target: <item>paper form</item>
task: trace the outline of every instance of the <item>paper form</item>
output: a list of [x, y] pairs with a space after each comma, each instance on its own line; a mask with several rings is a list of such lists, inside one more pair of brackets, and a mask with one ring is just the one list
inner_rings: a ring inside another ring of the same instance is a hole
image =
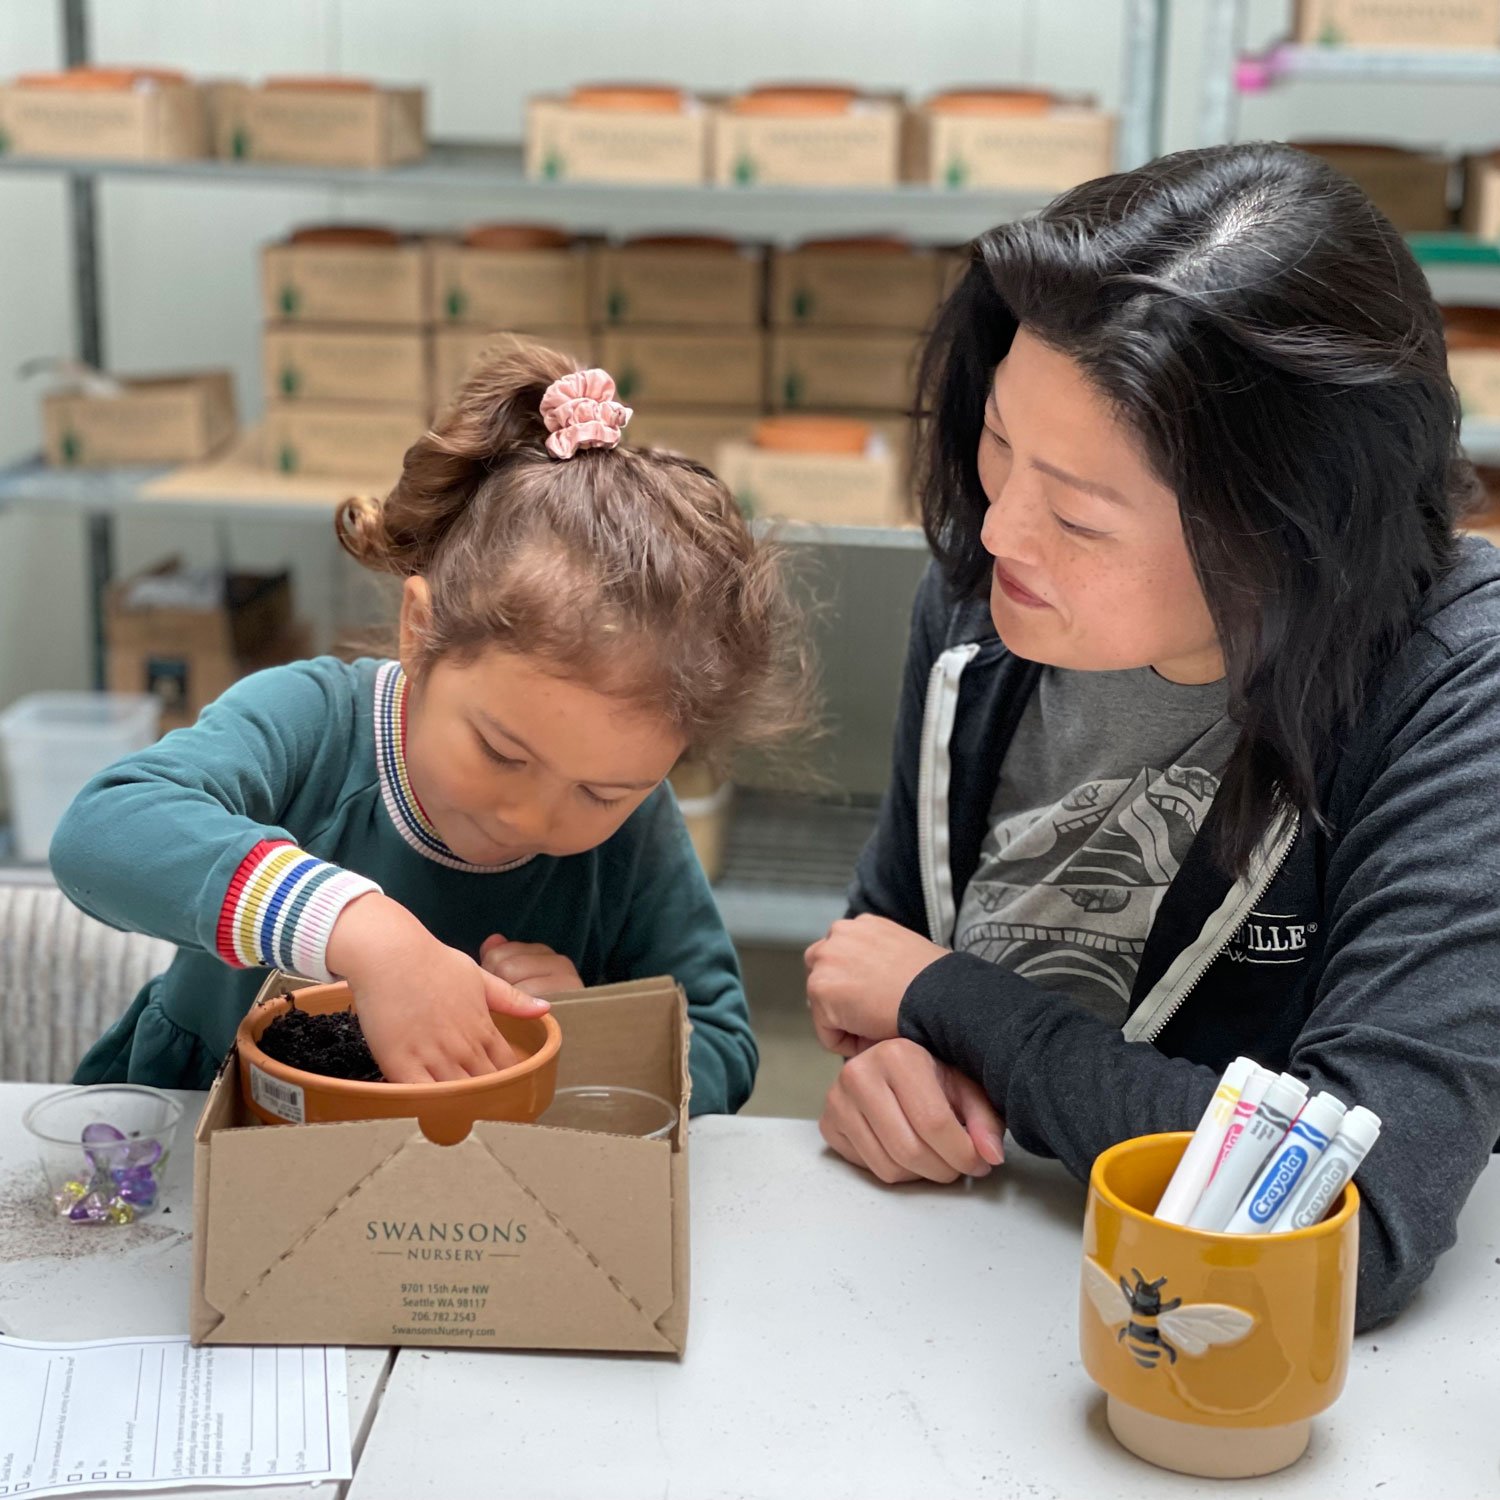
[[341, 1348], [191, 1346], [186, 1337], [47, 1342], [0, 1338], [0, 1497], [72, 1494], [103, 1490], [128, 1491], [196, 1484], [237, 1485], [313, 1482], [352, 1478], [345, 1351]]

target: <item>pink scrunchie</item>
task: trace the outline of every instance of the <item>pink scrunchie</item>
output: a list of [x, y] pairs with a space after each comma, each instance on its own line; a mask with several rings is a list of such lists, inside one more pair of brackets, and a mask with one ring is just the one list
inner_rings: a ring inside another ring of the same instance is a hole
[[547, 450], [557, 459], [569, 460], [578, 450], [588, 448], [614, 448], [621, 440], [623, 430], [633, 415], [632, 410], [615, 401], [616, 386], [609, 374], [600, 368], [574, 372], [555, 381], [542, 396], [540, 411], [550, 434], [546, 441]]

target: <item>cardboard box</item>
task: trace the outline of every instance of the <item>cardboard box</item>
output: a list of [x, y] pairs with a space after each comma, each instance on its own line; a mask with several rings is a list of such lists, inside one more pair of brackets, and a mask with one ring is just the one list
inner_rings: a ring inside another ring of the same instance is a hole
[[[678, 1103], [676, 1140], [646, 1140], [521, 1124], [477, 1123], [463, 1142], [441, 1147], [426, 1139], [413, 1119], [322, 1125], [252, 1126], [241, 1105], [233, 1052], [213, 1085], [196, 1130], [191, 1338], [197, 1344], [317, 1344], [626, 1351], [680, 1354], [686, 1343], [689, 1291], [687, 1019], [685, 997], [671, 979], [609, 986], [552, 1001], [563, 1033], [558, 1086], [607, 1083], [643, 1089]], [[261, 997], [302, 983], [272, 974]]]
[[1485, 240], [1500, 240], [1500, 150], [1486, 155], [1472, 156], [1465, 161], [1463, 211], [1463, 229], [1469, 234]]
[[539, 97], [529, 101], [526, 111], [525, 174], [534, 179], [659, 184], [701, 185], [707, 178], [713, 117], [707, 108], [691, 99], [682, 111], [642, 112], [579, 106], [560, 98]]
[[1500, 0], [1301, 0], [1297, 8], [1296, 38], [1300, 43], [1330, 46], [1466, 49], [1500, 47]]
[[429, 317], [434, 324], [464, 325], [484, 329], [552, 329], [558, 327], [580, 327], [588, 322], [588, 261], [585, 247], [502, 250], [476, 248], [449, 241], [435, 241], [432, 248], [432, 281]]
[[945, 114], [924, 108], [914, 112], [911, 129], [913, 177], [932, 186], [952, 189], [1005, 190], [1051, 195], [1115, 170], [1116, 119], [1110, 114], [1080, 106], [1060, 105], [1042, 114]]
[[503, 345], [540, 345], [571, 356], [580, 368], [587, 368], [593, 361], [593, 334], [585, 327], [538, 329], [529, 332], [464, 328], [440, 328], [433, 334], [433, 405], [439, 409], [449, 400], [476, 360], [490, 349]]
[[905, 412], [912, 406], [917, 342], [911, 334], [850, 331], [784, 329], [773, 332], [771, 343], [770, 405], [776, 410], [878, 411]]
[[762, 449], [750, 444], [732, 443], [722, 447], [716, 468], [747, 514], [819, 525], [898, 526], [912, 520], [901, 486], [899, 458], [886, 451], [863, 455], [784, 452]]
[[775, 325], [906, 330], [919, 331], [928, 325], [936, 311], [945, 264], [939, 252], [877, 241], [829, 241], [789, 251], [773, 251], [771, 265], [770, 321]]
[[1445, 310], [1449, 373], [1460, 394], [1464, 416], [1500, 420], [1500, 307], [1454, 307]]
[[1347, 142], [1299, 141], [1293, 143], [1300, 149], [1320, 157], [1359, 185], [1402, 233], [1445, 230], [1451, 223], [1449, 198], [1452, 162], [1440, 153], [1414, 150], [1385, 145]]
[[635, 413], [625, 432], [625, 443], [639, 447], [655, 447], [682, 454], [712, 469], [716, 466], [719, 449], [727, 442], [749, 442], [763, 413], [759, 407], [692, 410], [667, 407], [651, 404]]
[[299, 85], [295, 87], [224, 85], [214, 90], [212, 114], [216, 155], [235, 160], [317, 166], [349, 166], [376, 169], [420, 159], [426, 153], [424, 88], [351, 87], [331, 78], [324, 87]]
[[204, 92], [196, 84], [146, 81], [133, 86], [110, 89], [31, 87], [19, 83], [0, 87], [0, 153], [24, 157], [65, 157], [107, 160], [166, 160], [204, 157], [210, 148]]
[[278, 243], [265, 246], [262, 253], [263, 314], [267, 322], [417, 327], [429, 320], [429, 250], [422, 242], [410, 241], [389, 248], [382, 246]]
[[400, 475], [406, 450], [428, 427], [428, 407], [419, 405], [306, 402], [277, 402], [268, 406], [263, 434], [268, 464], [282, 473], [324, 475], [367, 480], [377, 487], [390, 487]]
[[263, 382], [267, 401], [365, 401], [428, 407], [431, 403], [431, 340], [425, 331], [394, 328], [320, 328], [296, 326], [271, 326], [263, 333]]
[[754, 327], [762, 322], [764, 255], [760, 248], [693, 237], [666, 237], [627, 245], [598, 247], [593, 256], [592, 277], [593, 319], [607, 325], [650, 326]]
[[765, 113], [738, 114], [731, 106], [718, 109], [714, 129], [712, 181], [723, 186], [884, 187], [897, 185], [902, 175], [904, 108], [894, 96], [855, 99], [846, 112], [837, 114]]
[[599, 360], [615, 379], [620, 401], [630, 404], [694, 407], [709, 406], [753, 407], [763, 403], [765, 378], [765, 336], [760, 330], [726, 330], [712, 331], [607, 329], [599, 337]]
[[682, 760], [672, 771], [669, 777], [677, 803], [699, 861], [709, 882], [716, 882], [722, 875], [727, 853], [729, 828], [733, 799], [733, 786], [710, 766], [693, 760]]
[[116, 396], [91, 395], [80, 391], [59, 392], [43, 397], [44, 448], [48, 463], [61, 467], [103, 467], [183, 463], [204, 459], [226, 445], [235, 433], [236, 422], [232, 375], [227, 371], [207, 371], [189, 374], [118, 379], [122, 391]]
[[162, 700], [162, 732], [194, 723], [200, 710], [248, 672], [306, 656], [310, 642], [307, 629], [293, 622], [290, 578], [286, 572], [271, 575], [235, 573], [222, 577], [222, 593], [216, 603], [140, 603], [142, 584], [182, 574], [179, 561], [172, 559], [137, 577], [111, 586], [106, 597], [107, 686], [114, 692], [152, 692]]

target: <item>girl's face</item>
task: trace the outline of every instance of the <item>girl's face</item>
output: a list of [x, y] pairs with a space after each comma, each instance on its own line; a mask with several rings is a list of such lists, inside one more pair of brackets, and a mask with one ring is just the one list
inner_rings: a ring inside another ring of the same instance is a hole
[[989, 504], [980, 539], [995, 561], [990, 593], [991, 611], [999, 637], [1018, 657], [1074, 670], [1114, 670], [1152, 666], [1169, 681], [1206, 684], [1225, 675], [1214, 626], [1189, 556], [1175, 495], [1152, 474], [1134, 439], [1075, 363], [1021, 328], [993, 380], [978, 457], [979, 477]]
[[410, 680], [405, 751], [408, 775], [423, 810], [453, 854], [474, 864], [495, 865], [534, 855], [568, 856], [592, 849], [609, 839], [664, 779], [686, 746], [666, 720], [579, 683], [548, 674], [536, 659], [492, 648], [465, 664], [439, 660], [418, 681], [410, 669], [413, 620], [425, 617], [427, 590], [423, 579], [407, 581], [402, 617], [402, 657]]

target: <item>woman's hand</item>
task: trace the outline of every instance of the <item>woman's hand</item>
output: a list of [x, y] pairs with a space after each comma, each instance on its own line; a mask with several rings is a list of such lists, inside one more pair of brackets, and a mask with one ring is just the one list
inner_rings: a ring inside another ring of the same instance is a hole
[[496, 933], [485, 940], [480, 949], [480, 963], [485, 970], [527, 994], [540, 997], [582, 989], [583, 983], [573, 963], [544, 944], [513, 942]]
[[338, 916], [328, 940], [326, 960], [330, 971], [347, 979], [354, 993], [361, 1028], [386, 1079], [395, 1083], [427, 1083], [487, 1074], [516, 1064], [518, 1055], [492, 1023], [491, 1012], [533, 1017], [548, 1009], [546, 1002], [523, 993], [464, 954], [441, 943], [403, 906], [380, 893], [368, 893], [351, 902]]
[[939, 1062], [917, 1043], [900, 1038], [876, 1043], [846, 1062], [828, 1095], [819, 1128], [831, 1149], [888, 1184], [918, 1180], [949, 1183], [961, 1176], [983, 1176], [1003, 1161], [1003, 1122], [978, 1084], [950, 1066]]
[[898, 1010], [906, 991], [916, 975], [949, 952], [907, 928], [884, 918], [866, 914], [834, 923], [827, 937], [806, 949], [807, 990], [815, 1031], [823, 1047], [849, 1058], [866, 1044], [896, 1037]]

